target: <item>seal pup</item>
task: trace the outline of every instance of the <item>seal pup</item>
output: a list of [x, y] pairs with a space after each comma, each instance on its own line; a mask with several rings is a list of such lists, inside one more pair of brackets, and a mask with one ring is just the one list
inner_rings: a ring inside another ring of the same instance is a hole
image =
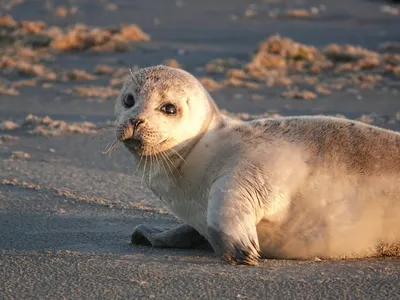
[[328, 259], [351, 258], [399, 254], [400, 228], [400, 133], [341, 118], [314, 116], [271, 118], [243, 122], [222, 115], [210, 95], [195, 77], [185, 71], [164, 66], [155, 66], [138, 70], [127, 77], [115, 104], [115, 114], [118, 125], [116, 135], [131, 153], [146, 184], [184, 224], [172, 229], [141, 225], [134, 229], [132, 244], [147, 244], [156, 247], [193, 247], [208, 241], [216, 253], [229, 263], [255, 265], [262, 258], [309, 259], [315, 257]]

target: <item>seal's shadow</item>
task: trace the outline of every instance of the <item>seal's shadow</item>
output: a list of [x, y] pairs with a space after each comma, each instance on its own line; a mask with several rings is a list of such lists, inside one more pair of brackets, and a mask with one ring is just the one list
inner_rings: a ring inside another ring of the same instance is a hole
[[81, 253], [114, 254], [126, 255], [127, 254], [141, 254], [145, 256], [213, 256], [212, 249], [205, 247], [199, 247], [195, 249], [163, 249], [146, 246], [131, 245], [130, 240], [134, 227], [140, 224], [147, 223], [157, 223], [162, 226], [172, 227], [171, 221], [165, 220], [156, 220], [144, 217], [130, 217], [118, 215], [110, 216], [93, 216], [59, 215], [16, 213], [2, 213], [0, 216], [0, 250], [27, 251], [71, 251]]

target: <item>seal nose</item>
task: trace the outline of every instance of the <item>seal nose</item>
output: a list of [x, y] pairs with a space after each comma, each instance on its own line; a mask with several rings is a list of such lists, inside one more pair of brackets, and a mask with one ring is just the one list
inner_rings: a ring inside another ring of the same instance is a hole
[[141, 140], [141, 136], [140, 132], [139, 127], [140, 126], [146, 122], [142, 119], [139, 119], [133, 118], [128, 120], [132, 126], [133, 130], [133, 136], [132, 134], [133, 139], [135, 139], [139, 141]]
[[131, 118], [133, 119], [129, 119], [129, 123], [133, 126], [135, 130], [142, 124], [144, 123], [144, 120], [140, 119], [139, 119]]

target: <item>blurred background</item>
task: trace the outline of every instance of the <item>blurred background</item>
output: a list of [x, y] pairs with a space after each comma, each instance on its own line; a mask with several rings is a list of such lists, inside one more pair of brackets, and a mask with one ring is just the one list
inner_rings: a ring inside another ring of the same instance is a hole
[[[397, 3], [374, 0], [287, 0], [261, 0], [257, 1], [237, 0], [166, 0], [110, 1], [72, 0], [68, 1], [2, 0], [0, 21], [1, 81], [0, 117], [4, 118], [31, 113], [40, 115], [49, 114], [62, 119], [73, 119], [81, 115], [93, 121], [99, 121], [112, 113], [113, 102], [128, 70], [158, 64], [165, 64], [185, 69], [195, 74], [212, 94], [220, 107], [235, 113], [244, 112], [252, 114], [276, 113], [283, 114], [340, 114], [354, 118], [392, 118], [394, 123], [397, 119], [400, 66], [400, 7]], [[385, 120], [373, 120], [383, 125]], [[15, 103], [23, 103], [23, 108]]]

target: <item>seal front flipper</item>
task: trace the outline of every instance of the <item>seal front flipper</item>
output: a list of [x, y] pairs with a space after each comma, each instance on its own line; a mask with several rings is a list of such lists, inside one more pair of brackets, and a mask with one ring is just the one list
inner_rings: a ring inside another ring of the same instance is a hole
[[238, 188], [233, 189], [229, 188], [234, 184], [229, 176], [225, 176], [218, 179], [211, 187], [209, 198], [207, 216], [207, 221], [209, 240], [214, 250], [217, 254], [221, 255], [224, 260], [232, 264], [257, 265], [260, 258], [260, 251], [256, 227], [256, 220], [254, 210], [254, 206], [246, 199], [241, 198]]
[[194, 229], [188, 225], [183, 224], [171, 229], [157, 226], [150, 226], [142, 224], [136, 227], [131, 237], [132, 244], [148, 245], [159, 248], [188, 248], [203, 247], [209, 244], [207, 240]]

